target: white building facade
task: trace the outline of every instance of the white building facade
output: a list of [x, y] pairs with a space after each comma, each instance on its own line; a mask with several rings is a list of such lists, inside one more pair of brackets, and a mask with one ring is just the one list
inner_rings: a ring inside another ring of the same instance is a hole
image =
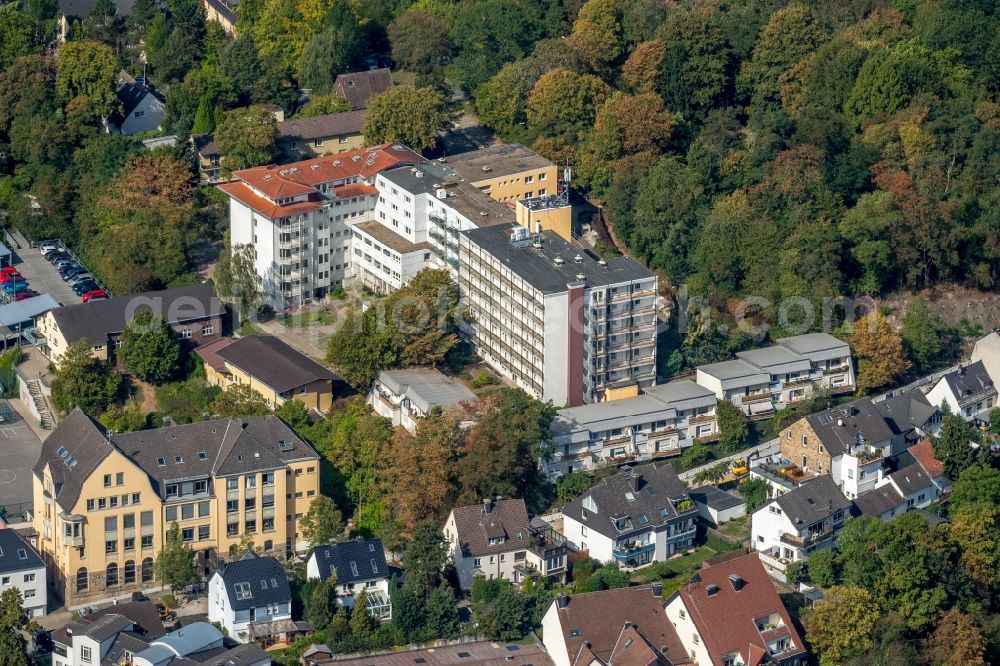
[[0, 594], [12, 588], [20, 592], [25, 610], [31, 618], [39, 617], [45, 615], [47, 606], [47, 581], [45, 564], [35, 549], [22, 537], [11, 528], [0, 528]]

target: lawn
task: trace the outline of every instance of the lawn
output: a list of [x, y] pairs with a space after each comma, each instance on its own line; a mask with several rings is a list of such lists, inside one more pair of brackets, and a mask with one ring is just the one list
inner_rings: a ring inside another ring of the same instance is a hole
[[328, 310], [319, 310], [317, 311], [296, 314], [282, 319], [281, 323], [288, 327], [298, 327], [321, 326], [333, 324], [335, 321], [334, 315]]
[[695, 548], [692, 552], [664, 562], [657, 563], [633, 572], [631, 576], [631, 584], [647, 584], [660, 580], [663, 585], [663, 596], [667, 597], [678, 589], [695, 573], [699, 570], [705, 561], [723, 553], [739, 548], [716, 539], [708, 538], [704, 544]]
[[751, 533], [750, 524], [750, 515], [745, 515], [722, 524], [716, 529], [720, 532], [728, 536], [745, 540], [749, 538]]

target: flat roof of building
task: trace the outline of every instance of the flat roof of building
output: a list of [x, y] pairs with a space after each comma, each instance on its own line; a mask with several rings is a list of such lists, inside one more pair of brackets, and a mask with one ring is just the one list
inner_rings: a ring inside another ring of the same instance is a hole
[[796, 353], [804, 355], [848, 347], [847, 343], [839, 339], [828, 333], [820, 332], [793, 336], [776, 340], [776, 344], [780, 345], [789, 349]]
[[367, 656], [355, 659], [317, 662], [323, 664], [336, 664], [340, 666], [413, 666], [418, 663], [427, 666], [448, 666], [460, 664], [466, 666], [484, 666], [492, 664], [502, 664], [512, 666], [550, 666], [553, 662], [542, 647], [534, 644], [514, 644], [499, 642], [477, 642], [440, 646], [435, 648]]
[[544, 231], [535, 235], [540, 242], [540, 247], [536, 247], [530, 242], [515, 245], [511, 243], [511, 237], [515, 230], [524, 228], [514, 224], [484, 227], [462, 232], [471, 242], [492, 256], [533, 287], [544, 294], [560, 293], [566, 291], [569, 284], [584, 282], [588, 286], [606, 286], [639, 280], [655, 278], [655, 274], [630, 257], [617, 257], [603, 262], [587, 251], [570, 244], [554, 232]]
[[778, 346], [772, 346], [747, 350], [737, 353], [737, 357], [761, 368], [765, 368], [778, 365], [791, 364], [798, 364], [808, 370], [809, 364], [808, 359], [784, 347]]
[[551, 167], [553, 163], [529, 148], [519, 143], [506, 144], [498, 143], [477, 150], [446, 157], [443, 161], [463, 179], [473, 182], [500, 177], [526, 171]]
[[367, 221], [353, 226], [354, 228], [371, 237], [383, 245], [401, 254], [410, 254], [408, 253], [429, 249], [430, 245], [426, 242], [414, 243], [375, 221]]
[[434, 368], [406, 368], [404, 369], [387, 370], [380, 373], [379, 380], [397, 395], [405, 395], [423, 411], [429, 411], [433, 406], [453, 405], [468, 401], [473, 402], [477, 400], [476, 395], [462, 384], [448, 377]]
[[[387, 170], [381, 174], [385, 179], [409, 193], [430, 195], [441, 203], [431, 203], [435, 207], [442, 205], [452, 209], [478, 227], [488, 226], [515, 222], [515, 217], [513, 209], [491, 197], [470, 183], [464, 182], [446, 165], [435, 163], [426, 163], [410, 166], [400, 166]], [[438, 196], [443, 191], [446, 196], [442, 197]]]
[[697, 370], [704, 373], [721, 380], [725, 380], [764, 374], [761, 370], [750, 363], [740, 359], [736, 359], [698, 366]]

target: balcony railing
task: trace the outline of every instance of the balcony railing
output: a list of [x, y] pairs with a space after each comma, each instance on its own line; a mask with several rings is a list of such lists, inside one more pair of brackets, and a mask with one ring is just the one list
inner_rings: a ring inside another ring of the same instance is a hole
[[820, 532], [812, 533], [803, 538], [798, 535], [786, 533], [782, 533], [780, 540], [781, 542], [801, 549], [814, 546], [833, 538], [834, 534], [833, 529], [826, 529]]
[[655, 548], [655, 542], [651, 542], [646, 544], [630, 545], [617, 545], [613, 547], [612, 552], [613, 556], [617, 558], [630, 558], [644, 553], [653, 551]]

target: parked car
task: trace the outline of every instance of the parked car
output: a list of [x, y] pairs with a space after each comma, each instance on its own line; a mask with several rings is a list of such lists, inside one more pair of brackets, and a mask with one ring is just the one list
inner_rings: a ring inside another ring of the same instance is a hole
[[86, 269], [80, 266], [71, 266], [73, 267], [68, 267], [64, 270], [59, 270], [64, 280], [68, 280], [76, 275], [86, 272]]
[[16, 271], [13, 271], [0, 274], [0, 281], [8, 281], [21, 279], [25, 279], [22, 274]]
[[80, 265], [74, 261], [68, 261], [64, 263], [60, 262], [56, 264], [57, 269], [60, 274], [64, 274], [69, 271], [77, 269], [83, 269]]
[[27, 283], [23, 281], [18, 282], [0, 283], [0, 287], [8, 294], [15, 294], [27, 290]]
[[64, 251], [58, 251], [45, 255], [45, 259], [51, 263], [55, 263], [61, 260], [70, 260], [72, 259], [71, 255]]
[[62, 249], [60, 245], [48, 243], [50, 244], [42, 244], [40, 247], [40, 253], [44, 256], [52, 252], [58, 251]]
[[72, 285], [73, 290], [79, 295], [100, 288], [99, 284], [92, 280], [86, 280]]
[[79, 283], [94, 280], [93, 276], [87, 272], [82, 272], [74, 275], [66, 280], [70, 286], [74, 286]]
[[21, 301], [39, 296], [39, 292], [32, 290], [27, 290], [16, 294], [14, 300], [18, 302]]
[[83, 302], [88, 302], [96, 300], [103, 300], [108, 298], [107, 292], [102, 289], [96, 289], [82, 294], [82, 298]]
[[18, 269], [13, 266], [6, 266], [0, 267], [0, 276], [11, 272], [15, 273], [19, 272]]

